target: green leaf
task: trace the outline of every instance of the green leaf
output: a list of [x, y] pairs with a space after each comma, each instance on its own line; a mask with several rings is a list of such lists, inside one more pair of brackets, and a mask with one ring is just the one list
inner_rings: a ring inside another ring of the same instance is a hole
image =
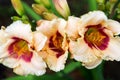
[[42, 19], [42, 17], [38, 15], [38, 14], [34, 12], [32, 8], [27, 4], [24, 2], [22, 2], [22, 4], [27, 14], [35, 20], [37, 21], [38, 20]]
[[57, 73], [56, 74], [61, 77], [66, 78], [66, 80], [72, 80], [71, 76], [67, 75], [72, 72], [76, 69], [76, 68], [81, 67], [81, 63], [79, 62], [70, 61], [69, 64], [67, 64], [64, 70]]
[[88, 0], [89, 9], [90, 11], [97, 10], [97, 4], [96, 0]]
[[80, 62], [76, 62], [72, 61], [65, 67], [64, 72], [65, 73], [67, 74], [73, 71], [77, 68], [81, 66], [81, 63]]
[[75, 70], [77, 68], [81, 66], [81, 63], [79, 62], [70, 61], [70, 63], [66, 65], [65, 69], [64, 70], [57, 73], [56, 74], [61, 77], [63, 77], [68, 74]]
[[93, 80], [104, 80], [103, 73], [103, 63], [105, 62], [101, 63], [100, 65], [93, 69], [91, 71], [93, 78]]
[[47, 75], [39, 76], [30, 75], [26, 76], [18, 76], [6, 79], [4, 80], [67, 80], [64, 78], [62, 78], [55, 74], [50, 74], [52, 75], [45, 74]]

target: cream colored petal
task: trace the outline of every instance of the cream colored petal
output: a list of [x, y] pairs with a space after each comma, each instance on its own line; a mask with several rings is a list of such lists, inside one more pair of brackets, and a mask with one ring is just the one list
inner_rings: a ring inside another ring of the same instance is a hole
[[58, 30], [58, 31], [63, 38], [62, 47], [62, 49], [67, 50], [68, 49], [68, 45], [66, 32], [65, 30], [67, 23], [64, 19], [58, 19], [58, 24], [57, 22]]
[[47, 37], [41, 33], [36, 31], [36, 33], [35, 31], [33, 35], [34, 37], [33, 36], [34, 41], [34, 45], [36, 50], [39, 51], [44, 47], [47, 40]]
[[30, 74], [39, 76], [44, 74], [46, 71], [46, 64], [45, 63], [40, 56], [37, 55], [37, 53], [34, 53], [30, 63], [26, 62], [22, 60], [20, 62], [19, 67], [18, 65], [15, 69], [14, 67], [14, 72], [17, 74], [22, 75], [26, 75]]
[[19, 60], [16, 59], [12, 57], [9, 56], [5, 58], [2, 62], [2, 64], [10, 68], [14, 68], [19, 65]]
[[66, 34], [63, 38], [62, 47], [63, 50], [68, 50], [69, 41], [67, 39]]
[[41, 56], [44, 60], [48, 55], [48, 53], [46, 51], [42, 50], [43, 51], [38, 52], [39, 56]]
[[57, 19], [56, 27], [57, 25], [58, 27], [58, 32], [63, 36], [67, 35], [66, 34], [65, 30], [67, 23], [68, 22], [63, 19]]
[[23, 21], [18, 20], [20, 21], [16, 21], [12, 23], [12, 24], [7, 27], [5, 31], [9, 34], [12, 36], [10, 37], [16, 37], [24, 39], [28, 41], [29, 42], [31, 42], [32, 38], [32, 36], [31, 31], [32, 33], [30, 24], [25, 24], [21, 22]]
[[[75, 60], [76, 59], [78, 61], [82, 61], [86, 62], [89, 61], [89, 56], [86, 56], [85, 52], [88, 50], [89, 50], [89, 49], [88, 45], [83, 41], [85, 40], [79, 39], [77, 41], [73, 41], [71, 40], [69, 44], [69, 50]], [[87, 55], [92, 55], [93, 54], [89, 54]], [[91, 56], [91, 57], [92, 57], [93, 56]]]
[[8, 55], [9, 57], [8, 51], [9, 50], [7, 50], [9, 46], [13, 41], [12, 39], [9, 39], [9, 34], [7, 34], [2, 28], [0, 31], [0, 62], [2, 62]]
[[[65, 65], [68, 55], [68, 51], [65, 52], [65, 53], [58, 58], [57, 62], [55, 67], [53, 67], [53, 70], [57, 72], [64, 69]], [[52, 68], [51, 67], [51, 69], [52, 69]]]
[[103, 13], [105, 12], [99, 11], [92, 11], [94, 12], [90, 12], [82, 16], [81, 17], [81, 22], [82, 20], [81, 28], [82, 26], [85, 27], [89, 25], [96, 25], [101, 23], [107, 20], [107, 18], [105, 14]]
[[5, 59], [3, 58], [9, 56], [8, 49], [9, 45], [14, 41], [12, 39], [8, 39], [4, 44], [0, 45], [0, 58], [3, 59]]
[[37, 31], [39, 31], [43, 33], [45, 35], [49, 37], [50, 37], [55, 34], [58, 28], [59, 27], [55, 24], [57, 23], [56, 19], [55, 19], [51, 21], [46, 20], [42, 20], [38, 22], [40, 23], [38, 27], [37, 26]]
[[120, 23], [116, 21], [112, 20], [108, 20], [106, 23], [107, 25], [108, 30], [109, 29], [116, 35], [120, 34]]
[[46, 59], [46, 62], [49, 68], [54, 71], [57, 72], [64, 69], [65, 65], [68, 55], [68, 51], [67, 51], [62, 55], [58, 58], [56, 56], [57, 53], [52, 51], [53, 50], [49, 50], [48, 53], [48, 55]]
[[91, 11], [93, 12], [88, 12], [90, 13], [85, 14], [82, 16], [81, 16], [79, 24], [78, 30], [80, 37], [84, 37], [84, 35], [87, 29], [86, 27], [92, 25], [104, 24], [107, 20], [108, 20], [106, 14], [105, 16], [104, 12], [100, 11]]
[[3, 30], [1, 28], [0, 33], [0, 46], [4, 44], [5, 42], [6, 44], [6, 42], [9, 38], [9, 34], [8, 34]]
[[80, 22], [80, 18], [75, 17], [71, 16], [68, 18], [68, 20], [66, 28], [66, 32], [68, 36], [69, 37], [76, 38], [78, 34], [78, 29]]
[[106, 49], [102, 51], [101, 51], [103, 55], [102, 54], [102, 58], [106, 60], [109, 60], [114, 61], [112, 60], [120, 61], [120, 40], [119, 40], [116, 38], [110, 38], [110, 41], [108, 45], [107, 49]]
[[69, 48], [71, 55], [72, 53], [72, 58], [74, 58], [74, 59], [83, 63], [85, 67], [89, 68], [90, 69], [95, 67], [99, 64], [101, 63], [101, 59], [98, 59], [98, 58], [95, 53], [95, 50], [90, 48], [82, 39], [79, 40], [75, 42], [76, 41], [70, 41]]
[[84, 63], [83, 61], [82, 65], [86, 67], [88, 69], [92, 69], [98, 66], [102, 61], [103, 60], [99, 58], [97, 59], [93, 60], [95, 61], [90, 62], [86, 63], [88, 62]]
[[[6, 33], [5, 30], [1, 29], [0, 32], [0, 58], [2, 58], [8, 56], [7, 50], [9, 45], [14, 41], [11, 39], [9, 39], [9, 34]], [[6, 55], [6, 53], [7, 53], [7, 54]]]

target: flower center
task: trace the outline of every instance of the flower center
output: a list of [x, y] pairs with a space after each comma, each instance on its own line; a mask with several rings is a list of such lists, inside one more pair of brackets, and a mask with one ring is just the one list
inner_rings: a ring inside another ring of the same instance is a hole
[[12, 54], [12, 57], [17, 58], [21, 58], [25, 60], [26, 62], [30, 62], [32, 57], [32, 53], [33, 52], [29, 51], [28, 42], [22, 39], [16, 38], [12, 38], [15, 40], [8, 48], [9, 54]]
[[99, 48], [101, 50], [102, 50], [106, 49], [109, 41], [109, 38], [107, 34], [102, 30], [104, 30], [104, 26], [103, 28], [100, 24], [98, 25], [87, 26], [88, 29], [87, 30], [85, 33], [84, 38], [85, 42], [89, 45], [88, 46], [92, 48], [92, 47]]
[[52, 36], [50, 39], [49, 45], [50, 49], [56, 52], [57, 52], [56, 57], [59, 58], [63, 53], [64, 55], [64, 50], [62, 48], [62, 44], [63, 38], [60, 33], [57, 32], [56, 35]]

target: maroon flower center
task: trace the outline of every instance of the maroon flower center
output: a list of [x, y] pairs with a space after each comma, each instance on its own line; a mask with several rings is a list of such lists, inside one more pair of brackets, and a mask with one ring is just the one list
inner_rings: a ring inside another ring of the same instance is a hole
[[62, 55], [63, 55], [65, 51], [62, 49], [62, 46], [63, 38], [59, 32], [57, 32], [56, 35], [52, 36], [50, 39], [49, 44], [49, 48], [54, 51], [57, 52], [56, 57], [58, 58]]
[[104, 31], [105, 28], [101, 26], [103, 25], [100, 24], [99, 25], [95, 25], [87, 26], [87, 30], [84, 35], [84, 39], [86, 43], [87, 43], [89, 47], [93, 48], [94, 47], [98, 49], [99, 48], [101, 50], [105, 50], [107, 48], [109, 40], [109, 37], [108, 36]]
[[13, 38], [14, 40], [14, 42], [8, 47], [9, 55], [10, 53], [13, 58], [18, 58], [16, 59], [21, 58], [27, 62], [30, 62], [33, 54], [30, 50], [29, 52], [28, 42], [22, 39], [18, 38]]

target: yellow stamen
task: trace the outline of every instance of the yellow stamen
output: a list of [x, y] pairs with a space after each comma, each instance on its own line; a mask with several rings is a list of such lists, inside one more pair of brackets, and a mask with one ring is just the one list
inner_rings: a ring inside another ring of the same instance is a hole
[[100, 32], [91, 32], [93, 33], [89, 33], [91, 34], [87, 36], [90, 42], [92, 42], [96, 44], [102, 43], [100, 42], [106, 37], [102, 35], [101, 36]]
[[61, 49], [62, 48], [62, 44], [63, 38], [61, 35], [56, 35], [52, 38], [54, 46], [58, 49]]
[[105, 36], [101, 33], [99, 33], [101, 32], [94, 28], [89, 28], [88, 31], [87, 31], [85, 36], [86, 36], [87, 41], [91, 43], [99, 46], [100, 45], [101, 45], [103, 39], [107, 37]]
[[20, 56], [25, 53], [28, 52], [29, 54], [27, 42], [22, 40], [18, 42], [13, 45], [13, 49], [15, 53], [17, 53], [18, 56]]

